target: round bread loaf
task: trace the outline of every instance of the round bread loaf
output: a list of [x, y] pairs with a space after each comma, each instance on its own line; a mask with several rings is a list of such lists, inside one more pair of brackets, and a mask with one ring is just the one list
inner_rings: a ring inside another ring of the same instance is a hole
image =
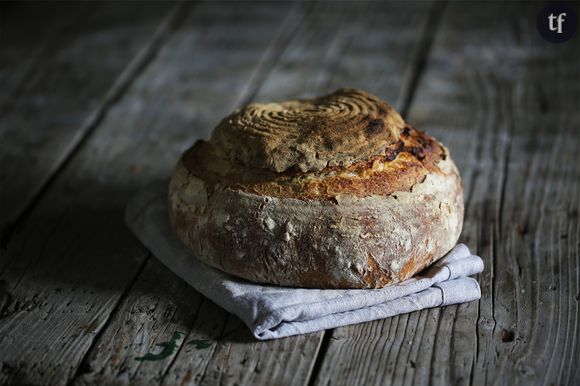
[[390, 105], [369, 93], [353, 89], [341, 89], [331, 94], [311, 100], [293, 100], [279, 103], [251, 104], [235, 111], [218, 124], [209, 141], [197, 141], [179, 160], [170, 185], [169, 199], [171, 224], [178, 237], [205, 263], [230, 274], [256, 282], [287, 286], [323, 288], [377, 288], [405, 280], [446, 254], [457, 242], [463, 223], [463, 190], [459, 174], [446, 148], [430, 136], [409, 126]]

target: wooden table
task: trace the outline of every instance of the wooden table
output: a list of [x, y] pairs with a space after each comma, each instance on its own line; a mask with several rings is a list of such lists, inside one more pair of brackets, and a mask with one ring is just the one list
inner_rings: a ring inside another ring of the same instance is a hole
[[[580, 385], [580, 161], [580, 34], [564, 44], [546, 43], [537, 33], [536, 16], [543, 3], [327, 3], [185, 3], [85, 2], [81, 3], [0, 3], [0, 170], [2, 234], [0, 268], [0, 384], [89, 384], [304, 385], [467, 384]], [[207, 136], [220, 118], [242, 103], [318, 95], [343, 86], [361, 87], [394, 104], [412, 124], [438, 137], [449, 147], [461, 171], [465, 187], [466, 217], [462, 239], [485, 260], [486, 270], [478, 277], [483, 293], [481, 301], [439, 308], [287, 339], [257, 342], [243, 324], [168, 272], [131, 234], [123, 223], [123, 206], [140, 187], [170, 174], [178, 155], [196, 139]]]

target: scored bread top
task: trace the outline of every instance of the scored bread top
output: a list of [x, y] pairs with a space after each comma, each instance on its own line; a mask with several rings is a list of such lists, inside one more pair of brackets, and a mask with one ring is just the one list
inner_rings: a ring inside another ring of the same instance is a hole
[[311, 199], [335, 199], [341, 195], [350, 195], [360, 197], [375, 195], [389, 195], [398, 191], [410, 191], [415, 184], [422, 182], [429, 173], [442, 173], [439, 161], [447, 159], [446, 149], [433, 138], [426, 134], [407, 125], [402, 132], [398, 141], [388, 147], [382, 155], [373, 156], [345, 167], [341, 166], [328, 167], [320, 171], [303, 172], [297, 171], [290, 171], [279, 173], [266, 169], [248, 169], [219, 156], [211, 142], [199, 141], [183, 154], [181, 161], [189, 173], [207, 182], [209, 186], [222, 185], [230, 188], [260, 195], [282, 198]]
[[[306, 119], [296, 112], [295, 118], [298, 123], [289, 122], [288, 126], [296, 127], [293, 137], [289, 135], [286, 143], [279, 142], [282, 135], [269, 136], [255, 126], [259, 120], [245, 126], [241, 125], [243, 113], [249, 106], [225, 119], [236, 121], [238, 126], [227, 124], [228, 129], [223, 128], [223, 121], [215, 130], [210, 141], [199, 141], [183, 154], [181, 162], [189, 173], [207, 182], [209, 186], [219, 185], [259, 195], [283, 198], [310, 199], [335, 199], [342, 194], [363, 197], [373, 195], [388, 195], [398, 191], [410, 191], [415, 184], [422, 182], [429, 173], [441, 173], [439, 161], [447, 159], [446, 149], [435, 139], [405, 123], [397, 112], [384, 102], [363, 91], [343, 89], [313, 101], [330, 100], [343, 100], [343, 95], [349, 95], [348, 100], [354, 95], [358, 98], [375, 99], [376, 114], [380, 110], [386, 112], [381, 121], [381, 130], [369, 130], [367, 126], [359, 124], [358, 129], [351, 125], [348, 134], [332, 128], [329, 124], [339, 122], [331, 119], [319, 121], [319, 126], [299, 126]], [[286, 153], [298, 142], [307, 143], [315, 150], [321, 144], [334, 143], [334, 152], [327, 148], [314, 159], [319, 161], [326, 159], [321, 169], [310, 169], [306, 166], [314, 167], [306, 156], [279, 158], [280, 154], [271, 151], [266, 157], [268, 147], [259, 147], [266, 144], [284, 146]], [[278, 171], [264, 165], [258, 166], [258, 161], [278, 162], [287, 161], [289, 166], [291, 160], [298, 163]], [[369, 121], [368, 114], [359, 112], [363, 117], [350, 116], [342, 121], [357, 122]], [[275, 105], [311, 103], [291, 101]], [[239, 130], [238, 141], [232, 136], [235, 130]], [[254, 132], [263, 134], [254, 136], [249, 134]], [[350, 148], [345, 143], [355, 143]], [[302, 134], [297, 127], [304, 127]], [[367, 155], [361, 156], [357, 151]]]
[[321, 170], [329, 166], [346, 166], [358, 161], [367, 159], [372, 156], [384, 154], [386, 148], [396, 142], [405, 125], [404, 121], [397, 111], [387, 103], [364, 91], [353, 89], [340, 89], [328, 95], [312, 99], [289, 100], [284, 102], [263, 104], [251, 104], [237, 110], [222, 120], [214, 130], [210, 141], [220, 155], [236, 163], [249, 167], [280, 172], [295, 170], [304, 172]]

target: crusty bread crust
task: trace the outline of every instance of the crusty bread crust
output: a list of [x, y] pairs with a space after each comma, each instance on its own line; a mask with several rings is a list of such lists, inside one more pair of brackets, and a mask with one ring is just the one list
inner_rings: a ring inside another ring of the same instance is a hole
[[328, 95], [313, 99], [292, 100], [278, 103], [258, 104], [251, 104], [235, 111], [229, 116], [223, 119], [213, 131], [211, 141], [217, 149], [234, 163], [239, 163], [255, 169], [267, 169], [277, 172], [295, 169], [303, 172], [321, 170], [328, 166], [347, 165], [384, 152], [385, 148], [398, 140], [398, 136], [405, 124], [403, 119], [389, 104], [366, 92], [354, 89], [340, 89]]
[[[363, 158], [358, 160], [355, 154], [334, 153], [336, 157], [350, 160], [332, 166], [330, 161], [320, 170], [295, 163], [281, 172], [266, 161], [260, 168], [256, 166], [257, 158], [229, 154], [236, 151], [232, 142], [226, 146], [223, 137], [197, 143], [183, 155], [176, 168], [170, 186], [169, 200], [171, 225], [180, 239], [205, 263], [229, 273], [252, 281], [289, 286], [324, 288], [378, 288], [407, 279], [449, 251], [457, 241], [463, 224], [463, 190], [458, 172], [446, 149], [433, 138], [404, 124], [376, 141], [382, 144]], [[317, 99], [342, 98], [342, 103], [347, 103], [354, 90], [339, 90], [329, 96]], [[256, 132], [241, 130], [240, 147], [253, 145], [250, 139]], [[390, 116], [397, 113], [392, 109], [384, 116], [385, 122], [397, 121]], [[334, 138], [338, 133], [329, 134], [330, 127], [317, 133]], [[260, 160], [271, 159], [267, 152], [262, 152]], [[381, 108], [385, 102], [373, 102]], [[245, 109], [235, 113], [244, 116]], [[357, 98], [364, 92], [356, 91]]]
[[372, 195], [386, 195], [399, 191], [407, 191], [415, 184], [424, 180], [428, 173], [440, 173], [437, 163], [446, 157], [446, 151], [435, 139], [420, 131], [406, 125], [399, 135], [399, 140], [390, 145], [379, 155], [372, 156], [367, 159], [345, 166], [329, 166], [320, 171], [301, 172], [296, 170], [279, 173], [266, 169], [252, 169], [238, 163], [234, 164], [221, 156], [212, 142], [199, 141], [182, 156], [183, 163], [190, 173], [211, 184], [218, 183], [241, 191], [280, 198], [315, 199], [334, 199], [336, 195], [350, 195], [361, 197]]

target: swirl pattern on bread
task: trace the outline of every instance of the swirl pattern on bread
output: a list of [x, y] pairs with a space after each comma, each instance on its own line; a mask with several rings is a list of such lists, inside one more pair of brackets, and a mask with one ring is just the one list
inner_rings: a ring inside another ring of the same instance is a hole
[[233, 161], [254, 168], [265, 168], [277, 172], [295, 169], [303, 172], [321, 170], [328, 166], [345, 165], [382, 153], [388, 145], [395, 143], [404, 125], [403, 119], [391, 106], [372, 95], [355, 89], [342, 89], [322, 97], [309, 100], [292, 100], [278, 103], [258, 104], [251, 104], [235, 112], [221, 121], [212, 134], [211, 141]]

